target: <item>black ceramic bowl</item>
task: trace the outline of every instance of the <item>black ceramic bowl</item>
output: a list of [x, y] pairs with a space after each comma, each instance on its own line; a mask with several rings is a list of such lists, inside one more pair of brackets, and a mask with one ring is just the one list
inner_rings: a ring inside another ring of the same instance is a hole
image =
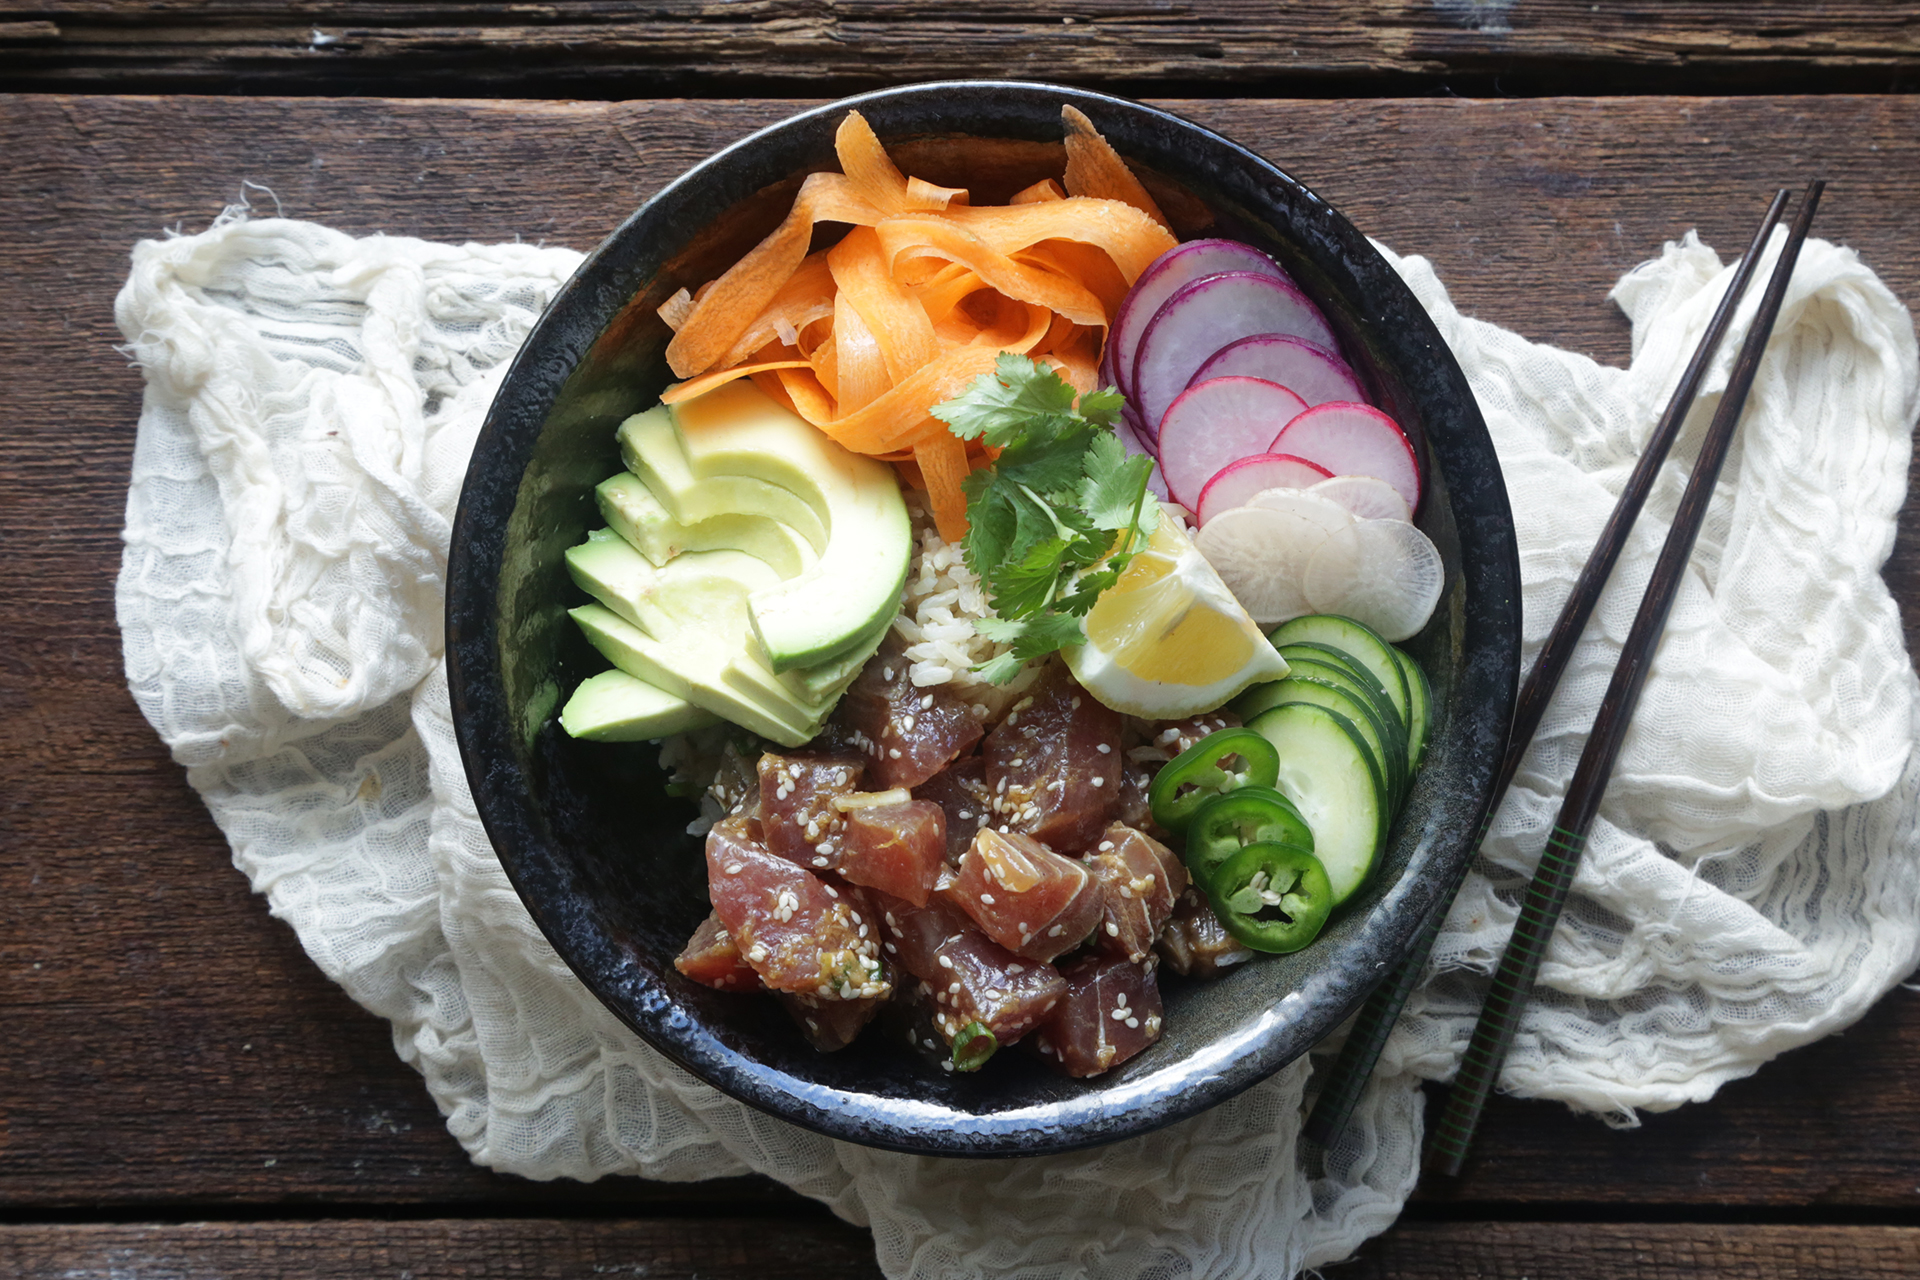
[[[475, 448], [452, 537], [447, 636], [454, 719], [476, 806], [507, 872], [552, 945], [587, 986], [646, 1041], [700, 1078], [750, 1105], [839, 1139], [904, 1151], [955, 1156], [1041, 1154], [1115, 1141], [1194, 1114], [1253, 1085], [1309, 1049], [1343, 1020], [1398, 957], [1469, 854], [1509, 723], [1518, 662], [1518, 566], [1507, 499], [1490, 439], [1464, 377], [1416, 300], [1357, 230], [1313, 193], [1248, 150], [1172, 115], [1125, 101], [1053, 86], [978, 82], [909, 86], [822, 107], [751, 136], [692, 169], [627, 220], [586, 260], [538, 324], [505, 380]], [[811, 1049], [770, 1000], [707, 990], [680, 977], [671, 961], [708, 910], [700, 842], [684, 833], [693, 805], [667, 795], [652, 747], [572, 742], [556, 725], [556, 708], [578, 680], [601, 667], [564, 612], [580, 602], [561, 554], [598, 523], [591, 488], [619, 467], [613, 429], [626, 416], [652, 405], [669, 380], [659, 303], [716, 275], [777, 223], [806, 173], [836, 166], [832, 134], [849, 106], [861, 110], [906, 172], [973, 191], [975, 203], [994, 203], [1063, 167], [1060, 106], [1076, 104], [1140, 173], [1183, 235], [1230, 235], [1270, 251], [1326, 310], [1359, 374], [1417, 444], [1429, 479], [1419, 521], [1444, 554], [1449, 582], [1435, 621], [1410, 646], [1434, 682], [1436, 714], [1432, 745], [1375, 879], [1306, 952], [1250, 962], [1215, 983], [1185, 982], [1164, 970], [1165, 1033], [1159, 1044], [1105, 1077], [1067, 1081], [1020, 1052], [1003, 1053], [976, 1075], [947, 1074], [875, 1033], [832, 1056]]]

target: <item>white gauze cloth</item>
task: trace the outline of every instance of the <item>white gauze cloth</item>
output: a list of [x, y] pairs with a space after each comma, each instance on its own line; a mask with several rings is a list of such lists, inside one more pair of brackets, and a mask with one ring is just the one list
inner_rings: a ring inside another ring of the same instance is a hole
[[[449, 526], [472, 441], [508, 360], [581, 255], [567, 249], [365, 238], [229, 210], [205, 233], [138, 244], [116, 317], [145, 378], [117, 600], [131, 690], [230, 840], [235, 862], [328, 976], [384, 1019], [474, 1161], [530, 1177], [695, 1179], [759, 1171], [871, 1228], [889, 1277], [1281, 1277], [1342, 1257], [1393, 1221], [1415, 1181], [1423, 1079], [1450, 1076], [1635, 607], [1683, 477], [1663, 482], [1438, 944], [1435, 963], [1323, 1177], [1301, 1171], [1295, 1146], [1312, 1058], [1191, 1121], [1090, 1153], [998, 1163], [913, 1158], [837, 1143], [764, 1116], [695, 1081], [636, 1039], [577, 982], [529, 920], [479, 826], [450, 727], [440, 613]], [[1879, 569], [1891, 549], [1916, 411], [1916, 342], [1907, 312], [1849, 250], [1809, 241], [1561, 927], [1502, 1084], [1630, 1124], [1636, 1109], [1669, 1109], [1852, 1021], [1915, 965], [1920, 923], [1914, 677]], [[1542, 640], [1727, 280], [1715, 254], [1690, 236], [1625, 277], [1613, 295], [1634, 322], [1633, 365], [1617, 371], [1460, 315], [1425, 260], [1394, 259], [1468, 373], [1504, 464], [1521, 552], [1527, 657]], [[1708, 383], [1722, 387], [1752, 300]], [[1715, 396], [1709, 395], [1678, 450], [1683, 468]]]

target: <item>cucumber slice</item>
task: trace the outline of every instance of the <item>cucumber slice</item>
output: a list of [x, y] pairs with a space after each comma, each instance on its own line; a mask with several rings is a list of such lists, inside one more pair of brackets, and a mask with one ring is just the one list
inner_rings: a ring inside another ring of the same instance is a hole
[[1387, 792], [1360, 734], [1349, 719], [1328, 708], [1311, 703], [1296, 702], [1279, 705], [1263, 713], [1249, 724], [1276, 746], [1282, 759], [1277, 789], [1294, 801], [1313, 833], [1315, 854], [1327, 870], [1335, 906], [1352, 896], [1367, 880], [1385, 843], [1390, 819]]
[[1405, 675], [1396, 659], [1393, 647], [1362, 623], [1338, 615], [1316, 614], [1296, 618], [1276, 628], [1269, 636], [1275, 646], [1300, 642], [1320, 643], [1342, 651], [1375, 676], [1400, 714], [1403, 723], [1410, 723], [1410, 694]]
[[1413, 769], [1417, 768], [1424, 753], [1431, 725], [1431, 686], [1422, 668], [1408, 654], [1396, 648], [1392, 651], [1402, 668], [1408, 684], [1410, 697], [1407, 751], [1409, 778]]
[[1320, 643], [1303, 642], [1288, 644], [1279, 650], [1290, 665], [1302, 661], [1322, 669], [1316, 672], [1332, 678], [1343, 679], [1372, 699], [1383, 721], [1392, 732], [1404, 740], [1406, 733], [1406, 719], [1400, 707], [1369, 669], [1343, 651]]
[[1349, 683], [1315, 673], [1327, 670], [1316, 664], [1303, 662], [1294, 667], [1286, 679], [1257, 687], [1239, 712], [1245, 722], [1274, 706], [1289, 702], [1308, 702], [1323, 706], [1346, 717], [1363, 738], [1386, 785], [1392, 808], [1397, 811], [1408, 784], [1406, 742], [1384, 724], [1373, 700]]

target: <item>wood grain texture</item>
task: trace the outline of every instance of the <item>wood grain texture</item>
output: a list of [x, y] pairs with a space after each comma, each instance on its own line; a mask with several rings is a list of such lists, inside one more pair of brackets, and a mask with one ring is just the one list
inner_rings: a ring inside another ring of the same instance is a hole
[[[150, 1225], [0, 1226], [0, 1268], [17, 1280], [116, 1280], [128, 1276], [199, 1280], [242, 1275], [258, 1280], [458, 1280], [471, 1277], [645, 1276], [650, 1280], [818, 1280], [869, 1280], [881, 1275], [864, 1234], [830, 1220], [711, 1218], [668, 1222], [551, 1219], [209, 1223]], [[1403, 1224], [1330, 1274], [1350, 1280], [1899, 1280], [1920, 1272], [1920, 1228], [1863, 1226], [1817, 1227], [1468, 1222]]]
[[4, 87], [132, 92], [289, 92], [621, 97], [669, 93], [830, 92], [963, 74], [1125, 85], [1146, 93], [1155, 85], [1282, 95], [1370, 92], [1546, 93], [1887, 91], [1913, 87], [1920, 64], [1920, 6], [1909, 0], [1836, 0], [1813, 7], [1782, 0], [1730, 5], [1712, 0], [1593, 4], [1583, 0], [1310, 0], [1278, 6], [1263, 0], [992, 0], [958, 9], [899, 0], [662, 0], [639, 6], [608, 0], [560, 0], [539, 4], [220, 0], [167, 4], [143, 0], [7, 0], [0, 29], [0, 82]]
[[[10, 180], [0, 191], [6, 305], [0, 313], [0, 717], [0, 1141], [0, 1211], [185, 1214], [233, 1206], [449, 1205], [464, 1212], [743, 1203], [782, 1213], [793, 1199], [761, 1182], [689, 1189], [614, 1179], [591, 1187], [534, 1185], [471, 1167], [380, 1024], [330, 986], [229, 865], [223, 840], [125, 693], [111, 599], [140, 380], [114, 351], [113, 302], [132, 242], [174, 225], [197, 231], [250, 180], [256, 206], [346, 229], [456, 240], [541, 239], [587, 249], [686, 164], [798, 107], [797, 102], [595, 104], [95, 98], [0, 98], [0, 135]], [[1615, 363], [1626, 358], [1627, 327], [1604, 298], [1615, 277], [1691, 226], [1723, 249], [1740, 243], [1772, 188], [1821, 171], [1833, 181], [1817, 233], [1853, 244], [1910, 305], [1920, 292], [1920, 101], [1888, 99], [1174, 102], [1172, 108], [1243, 140], [1299, 175], [1388, 245], [1430, 256], [1466, 311]], [[1635, 1204], [1863, 1207], [1902, 1215], [1920, 1206], [1920, 1012], [1898, 991], [1845, 1036], [1789, 1055], [1715, 1099], [1618, 1134], [1552, 1105], [1496, 1101], [1465, 1179], [1425, 1194], [1436, 1213], [1489, 1205]], [[1889, 569], [1913, 639], [1920, 608], [1920, 547], [1903, 535]]]

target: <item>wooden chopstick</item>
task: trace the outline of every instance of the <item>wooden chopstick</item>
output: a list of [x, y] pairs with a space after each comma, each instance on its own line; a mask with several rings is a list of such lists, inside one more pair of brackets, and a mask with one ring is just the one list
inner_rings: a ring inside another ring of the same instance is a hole
[[1429, 1143], [1429, 1167], [1449, 1177], [1457, 1174], [1520, 1023], [1522, 1013], [1574, 879], [1590, 828], [1602, 799], [1739, 420], [1825, 184], [1817, 180], [1809, 184], [1703, 443], [1590, 735], [1520, 911], [1446, 1105]]
[[[1645, 502], [1699, 392], [1699, 386], [1729, 326], [1791, 193], [1782, 187], [1771, 202], [1621, 494], [1519, 694], [1504, 758], [1473, 846], [1479, 848], [1538, 727]], [[1429, 915], [1408, 954], [1364, 1003], [1302, 1131], [1305, 1139], [1329, 1147], [1345, 1128], [1407, 999], [1422, 976], [1434, 942], [1470, 870], [1464, 865], [1458, 878]]]

